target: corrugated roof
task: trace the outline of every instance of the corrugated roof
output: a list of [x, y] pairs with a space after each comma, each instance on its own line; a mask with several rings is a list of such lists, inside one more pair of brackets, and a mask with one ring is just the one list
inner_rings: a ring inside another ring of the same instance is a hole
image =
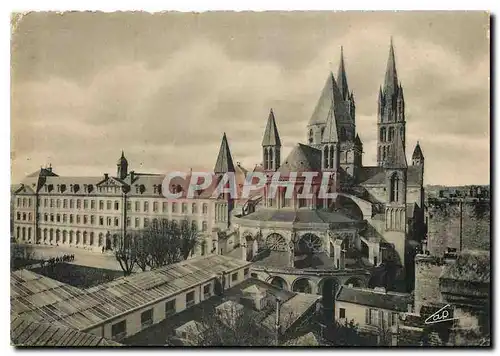
[[389, 310], [404, 312], [408, 310], [408, 304], [412, 304], [412, 296], [409, 294], [390, 292], [379, 292], [374, 290], [361, 288], [350, 288], [345, 286], [341, 286], [336, 299], [338, 301], [346, 302]]
[[114, 347], [122, 345], [116, 342], [88, 333], [84, 333], [67, 327], [55, 325], [45, 322], [37, 322], [19, 317], [15, 317], [11, 319], [11, 343], [16, 346], [39, 347], [100, 347], [107, 346]]
[[[84, 330], [104, 322], [109, 319], [129, 312], [156, 300], [166, 298], [179, 292], [210, 280], [223, 271], [229, 271], [251, 264], [248, 262], [219, 255], [209, 255], [188, 260], [151, 271], [135, 274], [84, 290], [75, 288], [25, 270], [17, 271], [11, 274], [11, 288], [15, 291], [11, 298], [11, 315], [18, 315], [40, 321], [44, 320], [50, 322], [80, 330]], [[41, 291], [37, 293], [33, 292], [34, 288]], [[39, 282], [42, 287], [33, 283]], [[22, 274], [22, 280], [17, 274]]]

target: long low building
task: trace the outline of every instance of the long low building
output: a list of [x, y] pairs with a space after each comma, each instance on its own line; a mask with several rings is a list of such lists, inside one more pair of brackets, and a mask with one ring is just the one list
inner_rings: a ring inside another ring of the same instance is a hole
[[151, 271], [136, 274], [84, 290], [78, 289], [26, 270], [11, 272], [11, 319], [18, 317], [36, 322], [43, 322], [92, 334], [100, 337], [117, 341], [135, 334], [144, 329], [209, 298], [220, 290], [230, 288], [250, 277], [249, 267], [252, 263], [219, 255], [209, 255], [188, 260]]

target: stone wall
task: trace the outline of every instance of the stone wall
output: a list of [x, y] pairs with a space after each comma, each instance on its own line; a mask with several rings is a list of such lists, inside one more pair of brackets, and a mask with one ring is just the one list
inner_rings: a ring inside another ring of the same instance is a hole
[[414, 300], [415, 306], [414, 311], [418, 314], [422, 305], [437, 304], [442, 302], [442, 297], [439, 284], [439, 277], [445, 265], [441, 259], [431, 256], [421, 255], [417, 255], [415, 259], [415, 279]]
[[[442, 201], [429, 203], [428, 217], [428, 249], [433, 256], [442, 256], [448, 247], [459, 248], [460, 224], [460, 204], [455, 201]], [[464, 249], [475, 249], [490, 250], [490, 201], [478, 201], [476, 202], [464, 202], [462, 206], [462, 240]]]

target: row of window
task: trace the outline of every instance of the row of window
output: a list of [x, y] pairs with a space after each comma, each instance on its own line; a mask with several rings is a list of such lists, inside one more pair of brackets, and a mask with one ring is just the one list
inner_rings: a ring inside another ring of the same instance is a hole
[[16, 217], [18, 221], [31, 221], [32, 219], [32, 214], [30, 213], [23, 213], [17, 212]]
[[[74, 209], [76, 206], [76, 209], [92, 210], [96, 210], [96, 200], [80, 199], [52, 199], [44, 198], [43, 203], [43, 208], [53, 208]], [[111, 200], [99, 200], [99, 210], [120, 210], [120, 201], [118, 200], [113, 201]], [[184, 213], [197, 214], [198, 212], [198, 203], [181, 203], [180, 212]], [[152, 204], [152, 212], [160, 212], [160, 206], [162, 213], [167, 213], [169, 210], [169, 202], [162, 202], [154, 201]], [[145, 201], [141, 202], [136, 200], [133, 205], [136, 212], [150, 212], [150, 201]], [[18, 198], [17, 203], [17, 207], [31, 207], [31, 201], [30, 197], [26, 202], [26, 198]], [[173, 214], [178, 212], [178, 203], [172, 201], [170, 210]], [[204, 215], [208, 214], [208, 205], [203, 202], [201, 211]], [[127, 201], [127, 210], [132, 211], [132, 202]]]
[[[91, 215], [55, 214], [49, 214], [45, 213], [43, 216], [43, 222], [50, 222], [75, 224], [92, 225], [96, 225], [96, 215]], [[98, 226], [109, 226], [120, 227], [120, 219], [117, 217], [108, 217], [98, 216]], [[27, 217], [25, 212], [22, 215], [18, 211], [17, 216], [17, 220], [26, 220], [31, 221], [31, 213], [29, 213]], [[145, 217], [141, 220], [143, 221], [142, 227], [147, 228], [151, 222], [150, 218]], [[141, 218], [137, 217], [134, 220], [134, 228], [138, 228], [141, 227], [140, 222]], [[206, 221], [202, 221], [201, 231], [207, 231], [208, 225]], [[192, 220], [191, 223], [193, 229], [199, 230], [197, 221]], [[127, 227], [132, 227], [132, 219], [127, 216]], [[182, 220], [181, 223], [187, 223], [187, 220]], [[173, 219], [172, 221], [177, 224], [177, 220]], [[155, 217], [152, 221], [159, 221]], [[168, 221], [168, 219], [161, 219], [164, 221]]]
[[[111, 331], [112, 333], [112, 339], [116, 340], [120, 340], [124, 338], [127, 334], [127, 328], [126, 319], [112, 325]], [[154, 309], [152, 308], [141, 313], [141, 328], [143, 329], [148, 327], [153, 324], [154, 320]], [[176, 313], [177, 311], [176, 299], [172, 299], [172, 300], [165, 302], [165, 319]], [[186, 309], [192, 306], [196, 303], [195, 296], [195, 292], [194, 290], [186, 293], [185, 300]], [[209, 299], [212, 295], [211, 284], [208, 284], [203, 287], [203, 291], [204, 299]]]
[[17, 207], [28, 207], [28, 208], [32, 206], [32, 199], [30, 198], [22, 198], [18, 197], [17, 200]]

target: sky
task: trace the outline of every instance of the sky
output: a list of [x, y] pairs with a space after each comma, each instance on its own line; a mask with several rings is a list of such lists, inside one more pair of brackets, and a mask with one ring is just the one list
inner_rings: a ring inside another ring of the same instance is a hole
[[391, 35], [394, 43], [398, 76], [404, 89], [406, 110], [406, 152], [409, 163], [415, 144], [419, 141], [425, 157], [425, 184], [458, 185], [490, 183], [490, 90], [489, 15], [481, 12], [296, 12], [120, 13], [32, 13], [13, 20], [11, 44], [11, 154], [12, 182], [18, 182], [31, 172], [50, 164], [58, 175], [77, 176], [116, 174], [116, 163], [124, 149], [131, 171], [162, 173], [174, 170], [213, 170], [223, 133], [226, 132], [234, 161], [249, 169], [261, 162], [261, 142], [270, 108], [274, 111], [285, 157], [298, 142], [306, 143], [306, 127], [330, 70], [336, 74], [342, 45], [349, 87], [354, 92], [356, 103], [356, 130], [364, 144], [363, 165], [376, 165], [377, 101], [379, 87], [383, 83]]

